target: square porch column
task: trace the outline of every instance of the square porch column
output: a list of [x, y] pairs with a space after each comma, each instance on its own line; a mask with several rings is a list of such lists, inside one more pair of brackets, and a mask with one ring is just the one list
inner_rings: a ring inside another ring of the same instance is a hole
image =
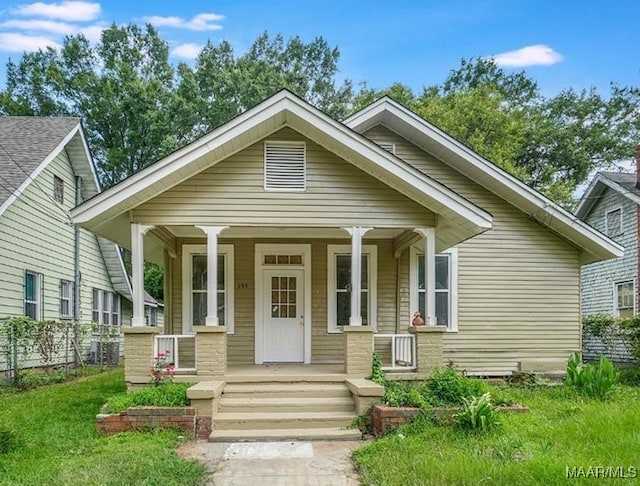
[[144, 300], [144, 235], [155, 226], [147, 225], [143, 225], [136, 223], [131, 223], [131, 230], [132, 290], [133, 308], [132, 327], [145, 327]]
[[432, 326], [437, 324], [435, 305], [435, 291], [436, 281], [435, 277], [436, 255], [436, 251], [435, 228], [429, 227], [427, 228], [417, 228], [415, 231], [423, 236], [424, 240], [425, 270], [424, 280], [425, 282], [425, 312], [426, 316], [423, 316], [426, 324]]

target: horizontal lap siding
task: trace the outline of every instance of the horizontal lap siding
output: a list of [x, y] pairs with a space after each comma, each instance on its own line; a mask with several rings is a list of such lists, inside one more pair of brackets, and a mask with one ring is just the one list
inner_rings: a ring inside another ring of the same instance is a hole
[[[475, 373], [507, 373], [517, 369], [519, 360], [566, 359], [571, 351], [580, 349], [579, 303], [580, 275], [579, 251], [517, 209], [382, 126], [368, 131], [367, 136], [377, 141], [395, 143], [396, 155], [491, 213], [494, 220], [493, 229], [464, 243], [459, 246], [459, 332], [444, 334], [445, 362], [451, 360], [460, 367]], [[405, 295], [404, 286], [408, 286], [408, 261], [405, 250], [402, 258], [401, 295]], [[406, 306], [402, 305], [401, 323], [409, 320]]]
[[[29, 269], [44, 275], [44, 293], [43, 298], [45, 319], [60, 319], [59, 289], [60, 279], [74, 281], [74, 231], [67, 213], [75, 204], [75, 182], [73, 170], [66, 155], [63, 151], [42, 171], [23, 193], [0, 217], [0, 316], [22, 315], [24, 311], [24, 271]], [[81, 274], [80, 321], [91, 321], [92, 287], [113, 291], [95, 235], [81, 229]], [[64, 202], [61, 208], [53, 200], [53, 175], [60, 177], [64, 182]]]
[[434, 222], [433, 214], [419, 205], [316, 144], [290, 129], [283, 129], [266, 140], [306, 141], [307, 173], [307, 189], [303, 192], [264, 191], [263, 184], [264, 141], [259, 142], [219, 163], [136, 208], [133, 218], [140, 223], [237, 225], [244, 224], [315, 226], [343, 226], [347, 225], [400, 226], [412, 227], [430, 225]]

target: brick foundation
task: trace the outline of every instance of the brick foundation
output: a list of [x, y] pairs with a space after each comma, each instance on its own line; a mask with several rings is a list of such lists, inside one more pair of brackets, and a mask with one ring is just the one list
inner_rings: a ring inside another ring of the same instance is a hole
[[192, 434], [197, 438], [208, 438], [211, 431], [211, 417], [198, 416], [195, 407], [133, 407], [116, 414], [100, 414], [96, 416], [96, 429], [99, 434], [112, 435], [123, 432], [136, 431], [152, 428], [167, 428], [176, 429], [188, 434]]

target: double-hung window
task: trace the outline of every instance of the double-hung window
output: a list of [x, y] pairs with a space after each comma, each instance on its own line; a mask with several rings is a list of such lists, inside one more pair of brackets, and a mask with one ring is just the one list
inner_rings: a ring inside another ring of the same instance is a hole
[[94, 288], [92, 292], [92, 321], [105, 325], [120, 325], [120, 300], [119, 295], [115, 293]]
[[[437, 254], [435, 258], [435, 317], [437, 325], [445, 326], [450, 330], [457, 330], [457, 249], [453, 248], [443, 253]], [[410, 253], [411, 268], [410, 273], [410, 305], [411, 316], [418, 311], [427, 321], [425, 274], [425, 255], [412, 247]]]
[[36, 320], [43, 320], [43, 275], [39, 273], [27, 270], [24, 275], [24, 315]]
[[69, 319], [73, 318], [73, 300], [74, 286], [73, 282], [66, 280], [60, 280], [60, 319]]
[[635, 301], [636, 299], [635, 284], [634, 280], [614, 283], [614, 314], [624, 318], [633, 316], [635, 313]]
[[[207, 289], [208, 285], [207, 264], [207, 245], [183, 245], [183, 321], [185, 325], [184, 333], [193, 333], [193, 326], [205, 325], [207, 314]], [[217, 266], [217, 314], [220, 326], [226, 326], [228, 335], [234, 333], [233, 279], [234, 257], [233, 245], [218, 245]]]
[[[327, 320], [328, 326], [326, 330], [330, 333], [342, 332], [342, 327], [349, 325], [351, 314], [351, 298], [352, 290], [351, 267], [351, 245], [328, 245], [328, 278], [327, 283], [328, 299]], [[362, 249], [361, 282], [361, 313], [363, 325], [370, 325], [375, 327], [377, 310], [376, 294], [377, 288], [377, 247], [373, 245], [363, 245]]]

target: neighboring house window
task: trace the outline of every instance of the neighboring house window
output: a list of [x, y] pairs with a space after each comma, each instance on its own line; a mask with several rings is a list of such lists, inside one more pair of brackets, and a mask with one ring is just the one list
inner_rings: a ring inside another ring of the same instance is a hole
[[268, 190], [289, 191], [298, 191], [305, 190], [306, 184], [306, 147], [304, 143], [300, 142], [265, 142], [264, 147], [264, 188]]
[[65, 203], [64, 202], [64, 182], [59, 176], [54, 176], [53, 185], [53, 196], [55, 201], [61, 204]]
[[[349, 324], [351, 312], [351, 245], [328, 245], [328, 288], [327, 329], [329, 333], [342, 332], [341, 328]], [[363, 325], [370, 325], [375, 327], [377, 310], [377, 249], [376, 245], [363, 245], [362, 250], [361, 295], [361, 313]]]
[[635, 298], [636, 294], [635, 289], [635, 281], [618, 282], [614, 284], [615, 293], [614, 297], [615, 315], [622, 317], [632, 317], [635, 313]]
[[[435, 281], [436, 279], [435, 294], [436, 307], [435, 312], [436, 324], [446, 326], [450, 330], [457, 330], [457, 248], [452, 248], [446, 252], [436, 255]], [[417, 310], [426, 320], [425, 289], [425, 255], [412, 247], [410, 255], [411, 268], [410, 273], [410, 309], [411, 317]]]
[[120, 303], [120, 297], [117, 293], [113, 293], [111, 311], [111, 324], [115, 326], [120, 325], [121, 322], [120, 319], [121, 308]]
[[26, 270], [24, 277], [24, 315], [36, 320], [41, 320], [43, 308], [42, 304], [43, 284], [43, 275], [39, 273]]
[[73, 290], [74, 286], [73, 282], [65, 280], [60, 280], [60, 317], [63, 319], [69, 319], [73, 318]]
[[622, 222], [622, 208], [616, 208], [616, 209], [606, 212], [605, 216], [605, 220], [606, 234], [611, 237], [620, 235], [623, 231]]
[[101, 321], [102, 295], [102, 291], [94, 288], [92, 291], [92, 321], [98, 323], [102, 322]]
[[103, 292], [102, 309], [102, 319], [101, 324], [111, 324], [111, 308], [113, 304], [113, 293], [106, 291]]
[[157, 307], [147, 306], [145, 308], [145, 315], [146, 325], [149, 326], [157, 326]]
[[[185, 324], [184, 333], [191, 333], [194, 325], [205, 325], [207, 313], [207, 245], [183, 245], [183, 282], [188, 284], [183, 286], [183, 317]], [[228, 334], [234, 334], [234, 307], [233, 280], [234, 256], [233, 245], [218, 245], [218, 253], [217, 298], [218, 306], [217, 313], [220, 326], [226, 326]]]
[[383, 142], [378, 143], [378, 145], [385, 150], [395, 155], [395, 144], [391, 143]]
[[105, 325], [119, 325], [120, 321], [120, 300], [119, 295], [112, 292], [99, 290], [94, 288], [92, 294], [92, 321]]

